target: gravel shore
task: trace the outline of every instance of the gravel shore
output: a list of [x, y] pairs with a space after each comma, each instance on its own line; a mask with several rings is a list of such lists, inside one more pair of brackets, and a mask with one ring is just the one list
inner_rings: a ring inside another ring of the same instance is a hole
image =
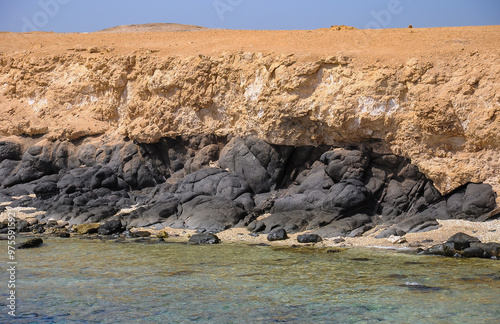
[[[393, 236], [389, 238], [376, 238], [376, 236], [388, 226], [378, 226], [358, 237], [345, 237], [327, 238], [320, 242], [313, 245], [317, 247], [373, 247], [407, 249], [428, 248], [436, 244], [444, 243], [453, 235], [460, 232], [476, 237], [483, 242], [489, 242], [500, 243], [500, 220], [494, 220], [482, 222], [475, 222], [463, 220], [438, 220], [439, 228], [430, 231], [418, 233], [409, 233], [401, 237]], [[266, 244], [278, 246], [304, 245], [297, 241], [297, 236], [307, 232], [288, 234], [288, 239], [284, 240], [271, 242], [267, 240], [267, 234], [256, 234], [249, 231], [245, 228], [232, 228], [215, 234], [224, 243]], [[191, 236], [195, 234], [195, 230], [165, 227], [161, 229], [143, 228], [132, 228], [131, 231], [149, 231], [152, 235], [156, 235], [162, 231], [166, 232], [168, 235], [167, 241], [187, 242]], [[15, 217], [22, 220], [36, 217], [41, 212], [20, 208], [12, 208], [0, 213], [0, 222], [6, 220], [9, 213], [15, 213]]]

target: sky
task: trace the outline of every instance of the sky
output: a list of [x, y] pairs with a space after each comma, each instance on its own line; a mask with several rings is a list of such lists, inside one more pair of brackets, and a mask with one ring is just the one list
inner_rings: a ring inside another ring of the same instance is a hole
[[33, 31], [78, 32], [91, 32], [119, 25], [153, 23], [173, 23], [188, 24], [214, 28], [261, 30], [280, 30], [325, 28], [334, 25], [347, 25], [362, 29], [395, 28], [404, 28], [411, 24], [414, 28], [423, 27], [438, 27], [500, 25], [500, 0], [301, 0], [131, 0], [0, 0], [0, 31], [20, 32]]

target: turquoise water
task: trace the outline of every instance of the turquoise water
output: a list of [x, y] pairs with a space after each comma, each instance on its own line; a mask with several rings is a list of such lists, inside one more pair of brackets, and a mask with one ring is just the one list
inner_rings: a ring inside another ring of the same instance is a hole
[[[498, 323], [500, 316], [500, 262], [494, 260], [442, 258], [375, 249], [353, 249], [329, 254], [326, 249], [296, 248], [279, 248], [230, 244], [202, 246], [168, 243], [155, 244], [139, 243], [121, 243], [92, 240], [47, 238], [41, 248], [18, 251], [17, 286], [17, 318], [7, 316], [6, 298], [8, 293], [6, 283], [2, 285], [0, 322], [7, 323], [288, 323]], [[7, 274], [3, 270], [1, 282], [6, 282]], [[7, 250], [5, 241], [0, 241], [3, 251]]]

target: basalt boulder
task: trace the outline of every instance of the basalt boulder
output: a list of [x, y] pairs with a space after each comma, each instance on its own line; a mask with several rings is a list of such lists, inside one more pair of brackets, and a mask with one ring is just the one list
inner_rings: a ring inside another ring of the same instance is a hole
[[185, 177], [178, 183], [169, 190], [183, 203], [187, 202], [197, 196], [216, 196], [232, 200], [234, 200], [244, 193], [250, 192], [250, 189], [248, 185], [243, 179], [236, 175], [218, 168], [206, 168], [190, 174]]
[[233, 201], [220, 197], [198, 196], [188, 202], [182, 204], [182, 211], [178, 216], [174, 215], [161, 224], [177, 228], [185, 228], [199, 230], [216, 233], [234, 226], [244, 219], [247, 213], [243, 207]]
[[299, 210], [294, 211], [274, 213], [267, 217], [260, 220], [256, 220], [250, 223], [247, 228], [252, 231], [257, 232], [261, 232], [268, 233], [272, 232], [275, 228], [283, 228], [286, 232], [291, 233], [299, 232], [305, 230], [309, 224], [315, 217], [316, 213], [307, 211]]
[[41, 246], [43, 244], [43, 240], [40, 238], [33, 238], [29, 239], [24, 242], [17, 244], [16, 247], [18, 249], [22, 249], [33, 248]]
[[481, 243], [481, 241], [477, 238], [461, 232], [459, 232], [450, 237], [446, 242], [447, 244], [451, 244], [451, 245], [455, 250], [459, 250], [461, 251], [466, 249], [470, 247], [471, 243]]
[[344, 149], [340, 150], [336, 150], [327, 152], [322, 155], [320, 159], [327, 166], [326, 171], [331, 178], [336, 182], [339, 182], [343, 180], [353, 179], [362, 180], [364, 177], [365, 170], [368, 166], [369, 162], [369, 157], [360, 150], [349, 150]]
[[300, 243], [315, 243], [320, 242], [323, 240], [320, 235], [314, 234], [303, 234], [297, 236], [297, 241]]
[[53, 182], [45, 182], [39, 184], [35, 186], [33, 190], [36, 195], [39, 196], [44, 199], [54, 196], [58, 194], [58, 190], [57, 183]]
[[210, 233], [198, 233], [200, 234], [195, 234], [190, 237], [188, 243], [193, 244], [216, 244], [220, 243], [220, 239], [214, 234]]
[[17, 143], [15, 143], [8, 141], [0, 141], [0, 162], [4, 161], [5, 160], [20, 160], [21, 158], [21, 145]]
[[124, 230], [121, 220], [117, 219], [115, 219], [106, 222], [100, 226], [99, 226], [98, 230], [98, 234], [103, 235], [108, 235], [117, 234], [123, 232]]
[[277, 230], [273, 230], [267, 237], [267, 240], [270, 241], [276, 241], [289, 239], [287, 233], [285, 229], [275, 229]]
[[255, 136], [249, 136], [244, 138], [236, 137], [227, 144], [223, 149], [220, 154], [219, 164], [223, 169], [227, 169], [236, 174], [246, 181], [253, 192], [257, 194], [275, 189], [283, 174], [286, 157], [282, 153], [280, 148], [269, 144]]
[[337, 183], [331, 187], [322, 205], [322, 210], [329, 212], [336, 211], [339, 207], [344, 213], [365, 207], [371, 198], [371, 193], [364, 185], [361, 181], [354, 179], [350, 179]]

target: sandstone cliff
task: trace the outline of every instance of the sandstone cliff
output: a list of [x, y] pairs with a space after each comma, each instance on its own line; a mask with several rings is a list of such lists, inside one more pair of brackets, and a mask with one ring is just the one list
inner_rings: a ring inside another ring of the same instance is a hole
[[361, 144], [381, 152], [392, 153], [410, 158], [443, 194], [469, 182], [487, 182], [500, 194], [500, 58], [499, 54], [500, 26], [483, 27], [393, 30], [297, 31], [206, 31], [178, 33], [98, 34], [60, 34], [40, 33], [22, 34], [0, 33], [0, 135], [43, 135], [46, 139], [73, 140], [89, 135], [118, 134], [143, 143], [154, 143], [167, 136], [213, 134], [218, 136], [254, 134], [270, 143], [282, 145]]

